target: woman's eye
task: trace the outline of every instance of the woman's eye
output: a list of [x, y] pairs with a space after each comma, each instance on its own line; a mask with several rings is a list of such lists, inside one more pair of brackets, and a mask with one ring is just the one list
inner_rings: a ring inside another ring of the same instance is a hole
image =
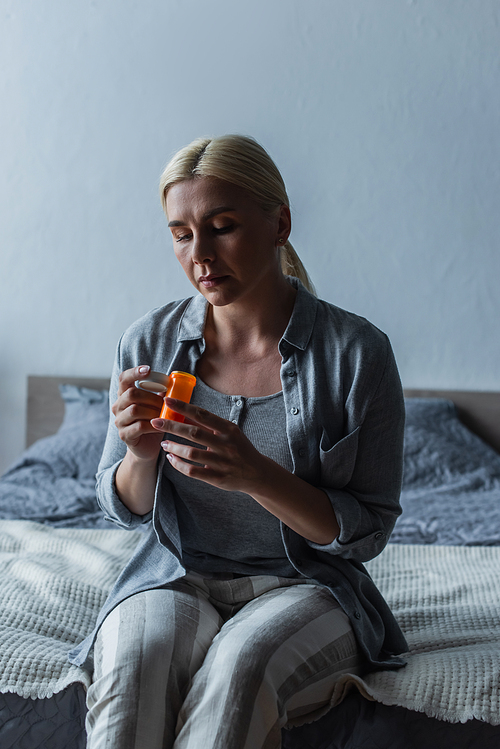
[[213, 231], [217, 234], [224, 234], [230, 232], [233, 228], [233, 224], [228, 224], [230, 225], [226, 225], [219, 227], [215, 226]]
[[191, 236], [190, 234], [186, 234], [184, 235], [176, 236], [175, 239], [176, 242], [180, 242], [191, 238]]

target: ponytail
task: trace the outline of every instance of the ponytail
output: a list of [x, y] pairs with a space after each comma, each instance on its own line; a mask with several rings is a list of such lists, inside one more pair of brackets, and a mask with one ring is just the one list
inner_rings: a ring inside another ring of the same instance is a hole
[[304, 266], [292, 245], [288, 240], [281, 249], [281, 267], [283, 274], [297, 277], [308, 291], [313, 294], [317, 295], [313, 284]]

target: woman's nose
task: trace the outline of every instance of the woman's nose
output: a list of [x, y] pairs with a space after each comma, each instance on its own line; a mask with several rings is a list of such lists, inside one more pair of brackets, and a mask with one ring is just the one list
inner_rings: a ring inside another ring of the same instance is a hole
[[192, 245], [192, 260], [197, 264], [203, 264], [214, 260], [215, 254], [211, 243], [207, 238], [199, 237], [194, 237]]

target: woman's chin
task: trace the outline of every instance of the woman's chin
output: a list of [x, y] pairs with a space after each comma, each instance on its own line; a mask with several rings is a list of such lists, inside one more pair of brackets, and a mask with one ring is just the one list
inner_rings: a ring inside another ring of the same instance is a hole
[[213, 306], [225, 306], [237, 300], [240, 296], [234, 285], [230, 283], [230, 277], [224, 277], [228, 280], [219, 284], [208, 287], [202, 284], [198, 284], [199, 291]]

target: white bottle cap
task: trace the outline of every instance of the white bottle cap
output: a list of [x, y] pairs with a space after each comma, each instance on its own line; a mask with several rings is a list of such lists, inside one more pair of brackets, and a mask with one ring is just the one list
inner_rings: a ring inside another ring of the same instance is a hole
[[143, 379], [135, 381], [135, 386], [140, 389], [160, 394], [168, 391], [170, 376], [160, 372], [150, 371], [149, 375]]

